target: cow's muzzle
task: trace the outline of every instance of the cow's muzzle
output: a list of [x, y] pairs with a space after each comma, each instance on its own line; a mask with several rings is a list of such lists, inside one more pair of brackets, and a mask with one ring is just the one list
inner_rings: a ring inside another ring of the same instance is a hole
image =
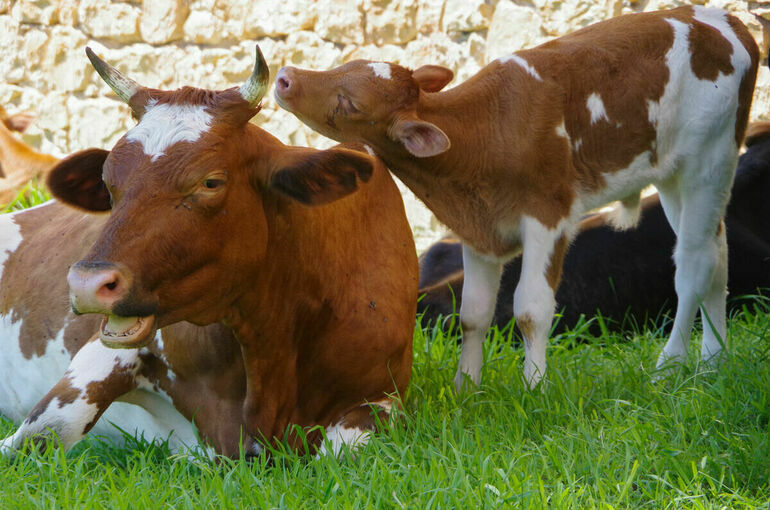
[[106, 315], [100, 327], [100, 339], [106, 346], [116, 348], [136, 348], [144, 346], [152, 340], [156, 328], [154, 314], [156, 306], [131, 306], [131, 293], [133, 281], [130, 271], [111, 263], [81, 261], [72, 266], [68, 274], [68, 281], [70, 289], [70, 301], [73, 312], [77, 314], [98, 313]]

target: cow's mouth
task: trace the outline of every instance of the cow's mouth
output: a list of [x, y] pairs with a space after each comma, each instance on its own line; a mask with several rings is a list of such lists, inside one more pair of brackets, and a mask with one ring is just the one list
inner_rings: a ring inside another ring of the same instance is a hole
[[153, 338], [155, 330], [155, 315], [143, 317], [124, 317], [112, 315], [107, 315], [102, 321], [100, 328], [100, 339], [105, 346], [112, 348], [138, 348], [147, 345]]

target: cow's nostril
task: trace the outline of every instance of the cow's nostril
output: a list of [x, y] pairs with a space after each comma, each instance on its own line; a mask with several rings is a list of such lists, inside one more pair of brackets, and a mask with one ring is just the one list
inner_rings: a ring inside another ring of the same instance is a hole
[[290, 85], [290, 81], [287, 79], [283, 77], [279, 77], [277, 80], [277, 85], [279, 89], [284, 90], [285, 90], [289, 89]]
[[111, 291], [115, 289], [116, 288], [118, 284], [117, 280], [106, 284], [105, 285], [106, 288]]

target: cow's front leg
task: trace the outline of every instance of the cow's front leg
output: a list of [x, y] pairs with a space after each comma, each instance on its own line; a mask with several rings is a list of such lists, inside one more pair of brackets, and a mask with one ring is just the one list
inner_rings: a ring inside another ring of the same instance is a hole
[[43, 442], [55, 437], [63, 448], [68, 449], [91, 429], [103, 413], [115, 399], [136, 388], [135, 375], [140, 363], [137, 349], [111, 349], [104, 346], [95, 336], [77, 352], [64, 375], [59, 381], [39, 402], [28, 415], [15, 433], [0, 442], [0, 454], [7, 455], [23, 447], [25, 440], [29, 438], [36, 442]]
[[463, 249], [464, 279], [460, 317], [463, 335], [461, 352], [458, 369], [454, 380], [457, 391], [461, 391], [467, 379], [476, 384], [480, 383], [483, 352], [482, 344], [490, 325], [494, 311], [501, 277], [502, 267], [500, 262], [481, 256], [471, 248], [464, 244]]
[[560, 279], [563, 260], [568, 243], [565, 236], [561, 231], [548, 228], [533, 218], [525, 217], [522, 221], [522, 236], [523, 246], [521, 276], [514, 295], [514, 313], [516, 323], [524, 338], [525, 348], [524, 377], [529, 387], [534, 388], [544, 376], [546, 368], [546, 349], [555, 306], [555, 292]]

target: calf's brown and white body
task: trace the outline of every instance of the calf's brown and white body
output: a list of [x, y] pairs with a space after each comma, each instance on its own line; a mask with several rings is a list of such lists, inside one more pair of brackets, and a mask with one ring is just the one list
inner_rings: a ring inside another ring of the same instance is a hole
[[440, 92], [452, 78], [451, 70], [429, 65], [412, 71], [390, 63], [355, 61], [323, 73], [284, 67], [277, 76], [275, 94], [279, 103], [313, 128], [334, 139], [364, 141], [463, 242], [465, 281], [460, 312], [464, 335], [456, 385], [461, 385], [466, 375], [476, 383], [480, 378], [482, 343], [493, 313], [502, 265], [521, 251], [522, 273], [514, 298], [514, 314], [525, 337], [525, 379], [533, 386], [544, 375], [546, 346], [564, 254], [583, 213], [614, 200], [621, 200], [627, 212], [617, 220], [622, 226], [633, 224], [638, 215], [640, 189], [652, 183], [658, 188], [666, 215], [678, 237], [675, 253], [678, 305], [674, 328], [658, 362], [683, 361], [696, 309], [701, 303], [706, 325], [702, 349], [703, 359], [716, 359], [725, 340], [726, 246], [722, 221], [740, 145], [746, 127], [758, 61], [758, 49], [743, 24], [723, 11], [696, 6], [658, 12], [629, 15], [602, 22], [542, 45], [494, 61], [469, 80], [452, 89]]

